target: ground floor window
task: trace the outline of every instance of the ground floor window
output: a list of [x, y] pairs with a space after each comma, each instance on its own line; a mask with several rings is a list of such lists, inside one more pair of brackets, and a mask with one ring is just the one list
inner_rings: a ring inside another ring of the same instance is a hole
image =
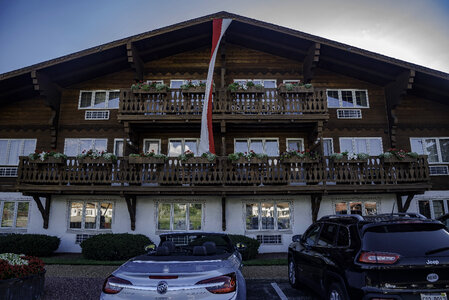
[[430, 200], [419, 200], [418, 203], [419, 213], [429, 218], [435, 219], [449, 212], [449, 200], [437, 199], [438, 200], [434, 199], [433, 200], [429, 199]]
[[69, 213], [69, 229], [91, 229], [95, 230], [100, 229], [111, 229], [112, 220], [113, 216], [113, 203], [109, 201], [71, 201], [69, 205], [70, 212]]
[[28, 224], [29, 214], [29, 201], [0, 201], [0, 228], [26, 228]]
[[291, 203], [283, 201], [262, 201], [264, 202], [248, 203], [245, 204], [246, 223], [246, 230], [286, 230], [291, 229], [291, 218], [290, 209]]
[[376, 215], [378, 210], [378, 205], [377, 201], [341, 201], [343, 202], [339, 202], [335, 203], [335, 214], [347, 214], [370, 215]]
[[200, 203], [158, 203], [157, 208], [157, 226], [158, 230], [202, 230], [203, 216], [203, 205]]

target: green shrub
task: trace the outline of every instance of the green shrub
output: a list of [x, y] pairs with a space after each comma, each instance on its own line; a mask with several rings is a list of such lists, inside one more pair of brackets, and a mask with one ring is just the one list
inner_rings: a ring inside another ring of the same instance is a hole
[[234, 245], [240, 242], [246, 245], [246, 249], [244, 251], [240, 251], [242, 255], [243, 260], [250, 260], [256, 258], [259, 252], [260, 242], [255, 239], [242, 235], [229, 235], [229, 236], [231, 240]]
[[97, 260], [125, 260], [141, 254], [145, 253], [144, 247], [152, 243], [152, 242], [147, 236], [140, 234], [129, 234], [125, 233], [123, 234], [102, 234], [96, 235], [87, 239], [81, 243], [82, 253], [85, 258]]
[[0, 237], [0, 253], [10, 253], [23, 254], [31, 256], [50, 256], [54, 251], [58, 249], [60, 243], [60, 239], [58, 237], [38, 234], [11, 234], [4, 236]]

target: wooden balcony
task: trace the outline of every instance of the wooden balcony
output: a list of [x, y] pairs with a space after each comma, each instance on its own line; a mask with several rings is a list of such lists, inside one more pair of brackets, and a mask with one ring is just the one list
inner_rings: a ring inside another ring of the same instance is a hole
[[274, 194], [341, 193], [366, 192], [370, 193], [391, 192], [421, 192], [430, 188], [427, 158], [421, 155], [417, 160], [402, 162], [385, 162], [374, 156], [365, 161], [332, 161], [326, 158], [321, 160], [292, 162], [279, 161], [279, 157], [270, 157], [266, 161], [237, 163], [231, 161], [226, 157], [217, 157], [215, 161], [210, 162], [203, 158], [192, 158], [186, 161], [181, 161], [176, 158], [170, 158], [166, 161], [132, 162], [127, 158], [123, 158], [114, 163], [95, 160], [85, 162], [72, 157], [64, 163], [44, 162], [37, 163], [31, 161], [26, 157], [21, 157], [16, 187], [18, 191], [29, 193], [110, 194], [144, 194], [153, 193], [176, 194], [252, 194], [263, 193]]
[[[275, 89], [263, 89], [259, 91], [231, 92], [225, 89], [215, 90], [213, 97], [213, 120], [222, 120], [256, 119], [263, 120], [300, 120], [305, 121], [328, 120], [328, 114], [326, 93], [325, 89], [317, 89], [293, 93], [283, 93]], [[121, 90], [119, 112], [118, 119], [122, 121], [165, 120], [181, 120], [185, 119], [200, 120], [204, 98], [204, 92], [187, 92], [180, 89], [173, 89], [169, 92], [159, 93], [129, 90]]]

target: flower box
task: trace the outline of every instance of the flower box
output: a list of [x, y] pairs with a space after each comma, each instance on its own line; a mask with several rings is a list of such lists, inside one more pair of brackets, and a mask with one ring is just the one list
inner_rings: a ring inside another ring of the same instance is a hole
[[134, 157], [130, 156], [129, 159], [129, 163], [132, 164], [163, 164], [165, 163], [165, 159], [164, 158], [148, 157]]
[[283, 163], [317, 163], [318, 161], [318, 159], [314, 159], [309, 157], [302, 157], [295, 156], [291, 157], [285, 158], [280, 161]]
[[44, 272], [36, 274], [31, 275], [23, 278], [15, 278], [4, 280], [0, 280], [0, 299], [16, 300], [31, 299], [40, 299], [44, 292], [45, 274], [45, 270]]
[[161, 90], [158, 90], [154, 88], [151, 88], [147, 90], [141, 89], [132, 89], [132, 92], [135, 94], [166, 94], [169, 92], [165, 89]]
[[183, 163], [192, 164], [206, 164], [215, 163], [215, 158], [213, 161], [209, 161], [206, 157], [192, 157], [185, 160], [184, 159]]
[[295, 86], [289, 89], [288, 90], [286, 86], [282, 86], [278, 88], [278, 92], [281, 94], [298, 93], [312, 93], [314, 92], [314, 88], [312, 87], [307, 88], [304, 86]]
[[[205, 92], [205, 86], [194, 86], [196, 87], [191, 87], [184, 89], [182, 89], [182, 93], [185, 94], [204, 94]], [[214, 88], [213, 91], [214, 93]]]
[[243, 157], [238, 158], [240, 159], [235, 160], [231, 160], [232, 164], [261, 164], [269, 162], [267, 157], [261, 158], [254, 157], [250, 159]]
[[84, 157], [86, 158], [78, 158], [79, 165], [80, 164], [112, 164], [113, 162], [113, 160], [108, 160], [102, 157], [96, 158], [88, 157]]
[[249, 86], [246, 90], [244, 89], [231, 90], [231, 93], [242, 94], [263, 94], [265, 92], [264, 88], [250, 87]]
[[66, 163], [66, 159], [62, 157], [57, 158], [53, 157], [48, 157], [48, 158], [42, 161], [41, 159], [29, 160], [30, 163], [45, 164], [62, 164]]
[[381, 160], [382, 162], [387, 163], [406, 163], [417, 162], [417, 158], [412, 158], [414, 157], [407, 156], [402, 159], [400, 159], [394, 156], [395, 157], [382, 157]]
[[349, 159], [345, 157], [346, 158], [338, 159], [332, 159], [333, 163], [348, 163], [352, 164], [361, 163], [367, 163], [368, 161], [368, 159], [363, 160], [361, 159]]

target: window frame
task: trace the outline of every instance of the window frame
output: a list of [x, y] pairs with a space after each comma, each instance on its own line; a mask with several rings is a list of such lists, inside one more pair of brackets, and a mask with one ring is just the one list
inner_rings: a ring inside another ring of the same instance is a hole
[[[112, 231], [112, 228], [115, 221], [115, 215], [116, 205], [115, 201], [111, 200], [103, 199], [105, 200], [100, 200], [94, 199], [96, 200], [88, 199], [84, 200], [76, 199], [68, 200], [67, 219], [67, 231], [78, 231], [101, 232], [105, 232]], [[100, 228], [101, 206], [102, 203], [112, 203], [112, 213], [111, 228], [106, 228], [102, 229]], [[70, 228], [71, 219], [71, 215], [72, 203], [83, 203], [83, 213], [81, 217], [81, 228]], [[86, 208], [86, 203], [96, 203], [97, 207], [97, 214], [95, 224], [95, 228], [85, 228]]]
[[[170, 142], [173, 140], [181, 140], [181, 145], [182, 149], [181, 154], [182, 154], [186, 151], [185, 148], [185, 141], [188, 140], [196, 140], [196, 146], [198, 151], [200, 139], [198, 138], [170, 138], [168, 139], [167, 156], [170, 157], [178, 157], [176, 156], [170, 156]], [[199, 157], [200, 156], [199, 153], [195, 153], [195, 157]]]
[[[379, 213], [381, 201], [376, 199], [365, 199], [351, 200], [347, 200], [341, 199], [343, 200], [338, 200], [332, 201], [332, 207], [334, 215], [358, 215], [356, 214], [352, 214], [347, 212], [351, 212], [350, 205], [351, 202], [361, 202], [361, 208], [362, 216], [366, 216], [365, 211], [366, 208], [365, 205], [366, 202], [375, 202], [376, 204], [376, 215]], [[338, 204], [339, 203], [345, 203], [346, 205], [346, 214], [337, 214], [336, 208], [336, 204]]]
[[262, 84], [265, 89], [265, 81], [269, 81], [274, 82], [275, 86], [276, 89], [277, 85], [277, 80], [275, 79], [233, 79], [233, 82], [245, 82], [245, 84], [249, 81], [253, 82], [256, 81], [260, 81]]
[[[293, 226], [292, 221], [293, 221], [292, 200], [256, 200], [254, 201], [245, 201], [243, 204], [244, 223], [245, 231], [249, 233], [268, 232], [288, 232], [292, 231]], [[262, 203], [272, 203], [274, 208], [274, 229], [262, 229]], [[290, 216], [289, 219], [289, 228], [283, 229], [278, 229], [277, 203], [288, 203]], [[246, 204], [257, 204], [258, 210], [258, 229], [248, 229], [246, 225], [246, 220], [247, 216], [246, 213]]]
[[302, 144], [301, 150], [300, 148], [299, 151], [305, 151], [305, 149], [304, 138], [286, 138], [286, 151], [290, 151], [288, 147], [289, 141], [300, 140], [301, 140]]
[[[67, 151], [67, 140], [78, 140], [78, 151], [77, 149], [78, 155], [82, 152], [80, 147], [81, 145], [80, 141], [81, 142], [83, 140], [93, 140], [93, 147], [95, 147], [95, 142], [98, 140], [105, 140], [106, 144], [106, 148], [105, 151], [107, 151], [108, 141], [108, 139], [106, 138], [65, 138], [64, 143], [64, 153], [68, 152]], [[90, 148], [93, 149], [95, 148]]]
[[436, 201], [442, 201], [443, 203], [443, 213], [442, 215], [448, 214], [449, 212], [449, 197], [445, 198], [421, 198], [416, 200], [417, 209], [418, 213], [422, 214], [419, 208], [419, 202], [429, 201], [431, 219], [435, 219], [435, 211], [433, 202]]
[[[174, 231], [179, 232], [191, 232], [200, 231], [200, 232], [204, 231], [205, 219], [205, 202], [185, 201], [155, 201], [156, 211], [156, 223], [155, 228], [156, 232], [170, 232]], [[178, 229], [174, 229], [174, 204], [186, 205], [186, 212], [185, 216], [186, 224], [186, 230]], [[201, 230], [195, 229], [190, 229], [190, 204], [201, 204]], [[170, 204], [170, 229], [159, 229], [159, 204]]]
[[181, 85], [186, 84], [190, 81], [195, 84], [196, 82], [199, 83], [206, 83], [207, 81], [207, 79], [171, 79], [170, 82], [170, 89], [179, 89], [177, 88], [173, 88], [172, 85], [173, 82], [182, 82]]
[[[328, 108], [332, 108], [339, 109], [337, 108], [349, 109], [358, 108], [356, 109], [363, 108], [370, 108], [368, 90], [366, 89], [326, 89], [326, 94], [327, 106]], [[328, 95], [329, 90], [330, 91], [337, 91], [338, 93], [339, 106], [329, 106]], [[352, 101], [353, 106], [348, 106], [350, 107], [343, 106], [342, 92], [344, 91], [351, 91], [352, 95], [353, 103]], [[366, 93], [366, 99], [367, 105], [365, 106], [360, 106], [356, 104], [356, 92], [362, 92], [362, 91]]]
[[[334, 147], [333, 138], [323, 138], [323, 142], [326, 140], [330, 140], [331, 147], [331, 151], [330, 155], [333, 155], [331, 154], [335, 153]], [[323, 148], [324, 150], [324, 145]]]
[[[29, 226], [30, 217], [31, 205], [31, 201], [29, 200], [0, 200], [0, 230], [27, 230]], [[3, 214], [4, 206], [5, 202], [13, 202], [14, 204], [13, 222], [13, 226], [9, 227], [2, 227]], [[28, 203], [27, 225], [26, 227], [17, 227], [17, 221], [18, 207], [19, 203]]]
[[[343, 152], [341, 147], [342, 143], [341, 144], [342, 139], [352, 139], [352, 148], [353, 152], [349, 152], [351, 153], [358, 154], [354, 151], [355, 149], [355, 141], [358, 140], [364, 140], [362, 139], [368, 140], [372, 139], [376, 140], [380, 140], [381, 151], [380, 153], [384, 152], [383, 151], [383, 146], [382, 137], [339, 137], [339, 142], [340, 152]], [[370, 150], [369, 143], [367, 145], [367, 154], [370, 154]]]
[[449, 137], [410, 137], [409, 139], [411, 152], [412, 151], [414, 151], [414, 149], [412, 149], [412, 140], [421, 140], [421, 142], [423, 146], [422, 153], [424, 153], [424, 155], [429, 155], [426, 149], [425, 147], [424, 149], [424, 140], [429, 139], [435, 139], [436, 141], [436, 146], [437, 150], [438, 160], [437, 162], [432, 162], [428, 161], [429, 164], [449, 164], [449, 161], [446, 162], [442, 160], [442, 155], [440, 143], [440, 139], [449, 139]]
[[280, 155], [280, 149], [279, 138], [272, 137], [266, 138], [265, 137], [261, 138], [256, 137], [253, 137], [249, 138], [234, 138], [234, 152], [235, 154], [236, 145], [236, 141], [239, 140], [245, 140], [247, 141], [247, 145], [248, 151], [245, 151], [249, 153], [250, 151], [250, 141], [253, 140], [262, 140], [263, 147], [264, 151], [263, 154], [266, 154], [266, 148], [265, 144], [266, 140], [276, 140], [278, 144], [278, 148], [277, 150], [278, 154], [274, 157], [276, 157]]
[[[125, 147], [124, 140], [123, 138], [114, 138], [113, 153], [115, 155], [118, 157], [124, 157], [124, 151]], [[122, 142], [123, 148], [122, 150], [123, 156], [118, 156], [117, 149], [117, 142]]]
[[[26, 139], [28, 138], [21, 139], [17, 139], [13, 138], [9, 139], [1, 138], [0, 141], [6, 141], [8, 142], [7, 147], [6, 154], [5, 152], [5, 157], [8, 159], [10, 155], [11, 151], [11, 141], [21, 141], [21, 143], [19, 147], [19, 157], [22, 156], [28, 155], [29, 154], [24, 154], [25, 146], [25, 142], [28, 141], [34, 141], [34, 149], [32, 153], [36, 150], [37, 143], [37, 139]], [[0, 166], [18, 166], [18, 162], [17, 164], [0, 164]]]
[[[80, 90], [79, 96], [78, 107], [79, 110], [85, 110], [87, 109], [92, 110], [92, 109], [96, 110], [117, 109], [119, 108], [120, 104], [119, 105], [118, 107], [114, 108], [109, 107], [109, 97], [110, 93], [112, 93], [116, 92], [120, 93], [120, 90], [114, 89], [110, 89], [112, 90]], [[95, 97], [95, 93], [105, 92], [106, 94], [105, 103], [105, 107], [99, 108], [95, 108], [94, 105]], [[81, 103], [82, 95], [83, 92], [88, 93], [92, 93], [90, 106], [86, 107], [81, 107]], [[120, 103], [120, 99], [119, 98], [119, 103]]]
[[[157, 154], [161, 154], [162, 150], [161, 152], [161, 139], [160, 139], [147, 138], [143, 139], [143, 145], [142, 150], [145, 154], [147, 152], [147, 148], [146, 150], [145, 147], [147, 141], [152, 142], [157, 142], [158, 144], [158, 153], [154, 153]], [[170, 143], [169, 141], [168, 144]], [[170, 142], [170, 139], [169, 140]]]

